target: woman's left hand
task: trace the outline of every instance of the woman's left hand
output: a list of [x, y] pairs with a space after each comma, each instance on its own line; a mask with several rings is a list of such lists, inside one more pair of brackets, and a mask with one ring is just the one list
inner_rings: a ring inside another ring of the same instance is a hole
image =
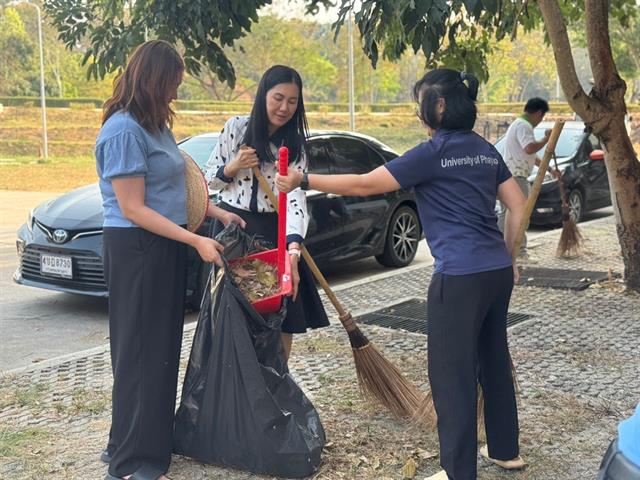
[[220, 220], [225, 226], [225, 227], [229, 225], [229, 224], [233, 222], [238, 224], [243, 228], [247, 227], [246, 226], [246, 222], [238, 215], [231, 212], [224, 212], [226, 213]]
[[300, 182], [304, 173], [296, 171], [289, 171], [287, 176], [281, 176], [280, 174], [276, 174], [276, 185], [279, 191], [284, 193], [288, 193], [300, 186]]
[[238, 223], [242, 228], [246, 228], [246, 223], [241, 217], [236, 214], [227, 211], [219, 207], [210, 201], [208, 206], [208, 210], [207, 215], [211, 217], [215, 218], [222, 222], [225, 227], [229, 225], [232, 222]]
[[292, 300], [295, 301], [297, 297], [300, 278], [298, 267], [299, 261], [300, 261], [298, 255], [290, 254], [289, 256], [291, 268], [292, 282], [293, 286], [292, 295]]

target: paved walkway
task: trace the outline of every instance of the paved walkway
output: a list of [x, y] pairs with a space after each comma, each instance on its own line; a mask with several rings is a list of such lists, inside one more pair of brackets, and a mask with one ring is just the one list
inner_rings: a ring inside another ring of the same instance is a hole
[[[510, 344], [521, 387], [520, 409], [522, 454], [531, 465], [524, 472], [506, 474], [480, 460], [479, 478], [573, 480], [594, 478], [601, 458], [621, 419], [629, 415], [640, 398], [640, 295], [621, 292], [620, 284], [614, 280], [579, 292], [532, 287], [515, 287], [510, 311], [532, 316], [509, 330]], [[0, 382], [0, 479], [55, 478], [97, 479], [103, 476], [106, 469], [97, 459], [108, 432], [111, 376], [107, 346], [9, 373]], [[403, 478], [403, 466], [409, 457], [416, 459], [418, 479], [438, 470], [437, 438], [433, 432], [420, 432], [406, 423], [390, 419], [382, 412], [365, 404], [357, 394], [350, 350], [342, 327], [335, 325], [297, 339], [291, 363], [292, 374], [310, 395], [320, 412], [331, 443], [324, 455], [324, 463], [315, 478], [329, 479], [348, 478]], [[580, 225], [586, 240], [585, 254], [576, 259], [560, 260], [553, 257], [559, 234], [556, 230], [531, 241], [529, 265], [622, 273], [622, 265], [612, 217]], [[424, 298], [432, 267], [419, 266], [339, 288], [338, 297], [357, 316], [411, 298]], [[369, 326], [364, 327], [367, 336], [423, 388], [427, 388], [425, 369], [426, 353], [424, 335]], [[170, 474], [174, 480], [210, 478], [231, 479], [259, 478], [248, 474], [205, 465], [176, 456]], [[188, 326], [183, 345], [183, 368], [193, 336], [193, 326]]]

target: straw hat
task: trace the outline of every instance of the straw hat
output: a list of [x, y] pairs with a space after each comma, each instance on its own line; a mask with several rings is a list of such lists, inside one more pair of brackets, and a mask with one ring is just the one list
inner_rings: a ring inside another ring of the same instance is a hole
[[187, 229], [193, 233], [201, 226], [205, 219], [208, 208], [209, 199], [209, 195], [207, 183], [203, 174], [196, 162], [185, 151], [180, 150], [185, 162], [185, 173], [187, 216]]

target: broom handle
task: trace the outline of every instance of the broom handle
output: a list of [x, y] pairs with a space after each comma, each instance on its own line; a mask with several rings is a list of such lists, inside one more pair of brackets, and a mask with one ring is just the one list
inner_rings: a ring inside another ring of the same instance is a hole
[[[350, 315], [341, 304], [331, 289], [328, 283], [308, 251], [304, 243], [302, 246], [302, 255], [318, 282], [322, 287], [332, 304], [337, 311], [341, 320], [345, 319]], [[259, 167], [253, 167], [253, 173], [262, 188], [268, 196], [274, 208], [278, 211], [278, 204], [277, 199], [270, 186], [260, 171]]]
[[512, 259], [515, 260], [519, 253], [521, 244], [533, 210], [536, 202], [551, 158], [555, 150], [556, 145], [564, 125], [564, 121], [558, 119], [554, 125], [542, 159], [540, 163], [538, 171], [525, 205], [523, 217], [518, 229], [512, 252]]

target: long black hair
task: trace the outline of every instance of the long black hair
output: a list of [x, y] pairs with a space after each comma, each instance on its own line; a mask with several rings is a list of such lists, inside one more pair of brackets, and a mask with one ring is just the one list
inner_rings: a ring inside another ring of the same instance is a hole
[[[478, 79], [470, 74], [450, 69], [440, 68], [427, 72], [415, 85], [413, 91], [414, 100], [419, 103], [419, 113], [421, 120], [434, 129], [440, 128], [453, 130], [462, 129], [471, 130], [474, 126], [477, 115], [476, 101], [479, 83]], [[445, 107], [442, 119], [438, 120], [437, 111], [439, 99], [444, 99]], [[420, 93], [422, 93], [422, 101], [420, 102]]]
[[[261, 162], [268, 161], [276, 161], [269, 147], [270, 142], [279, 147], [284, 144], [289, 150], [289, 158], [292, 163], [301, 160], [301, 152], [306, 151], [308, 132], [308, 125], [305, 112], [303, 97], [303, 82], [297, 71], [290, 67], [281, 65], [274, 65], [265, 72], [260, 80], [243, 143], [255, 149]], [[298, 86], [299, 92], [297, 109], [291, 119], [270, 137], [268, 131], [269, 121], [266, 106], [266, 96], [268, 91], [277, 85], [285, 83], [294, 83]]]

